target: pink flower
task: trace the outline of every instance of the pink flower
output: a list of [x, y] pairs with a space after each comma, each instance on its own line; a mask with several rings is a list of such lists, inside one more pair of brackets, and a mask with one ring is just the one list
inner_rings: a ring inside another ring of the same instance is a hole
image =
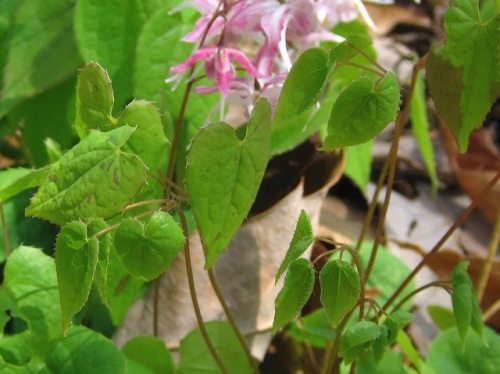
[[[221, 93], [223, 97], [227, 96], [231, 87], [231, 80], [237, 76], [232, 61], [236, 61], [249, 75], [255, 78], [261, 78], [262, 76], [257, 70], [249, 59], [240, 50], [230, 47], [208, 45], [202, 47], [197, 50], [187, 59], [183, 62], [172, 67], [168, 73], [178, 75], [183, 73], [195, 65], [199, 60], [205, 60], [205, 68], [207, 78], [215, 81], [217, 90]], [[197, 91], [204, 91], [208, 92], [212, 90], [206, 91], [207, 87], [199, 87]], [[175, 80], [175, 76], [167, 80], [169, 82]]]

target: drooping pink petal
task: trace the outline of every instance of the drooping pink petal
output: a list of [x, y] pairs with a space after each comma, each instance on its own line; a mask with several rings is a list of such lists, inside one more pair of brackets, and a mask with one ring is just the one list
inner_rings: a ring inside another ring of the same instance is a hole
[[198, 49], [190, 56], [186, 60], [181, 63], [170, 68], [169, 74], [174, 74], [178, 73], [183, 72], [189, 69], [197, 62], [201, 60], [205, 60], [212, 56], [217, 48], [218, 47], [212, 46], [207, 46], [202, 47]]

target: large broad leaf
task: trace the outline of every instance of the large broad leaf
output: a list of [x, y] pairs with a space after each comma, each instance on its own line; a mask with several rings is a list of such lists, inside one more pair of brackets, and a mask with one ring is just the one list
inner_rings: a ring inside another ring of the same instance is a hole
[[70, 76], [81, 63], [81, 59], [77, 50], [72, 26], [74, 13], [74, 0], [49, 0], [44, 2], [34, 1], [24, 1], [17, 10], [8, 51], [4, 75], [4, 84], [0, 96], [0, 118], [4, 116], [10, 109], [22, 100], [56, 84]]
[[280, 266], [276, 275], [276, 283], [283, 272], [285, 272], [288, 267], [290, 263], [299, 258], [312, 243], [314, 239], [311, 223], [309, 218], [306, 212], [302, 210], [298, 220], [294, 234], [288, 250], [283, 261]]
[[[252, 367], [248, 360], [246, 355], [233, 330], [227, 322], [221, 321], [213, 321], [205, 324], [206, 329], [211, 341], [218, 353], [228, 373], [237, 373], [246, 374], [254, 372]], [[221, 371], [210, 353], [199, 329], [196, 329], [181, 340], [179, 352], [180, 354], [180, 361], [177, 370], [177, 374], [195, 374], [199, 373], [208, 374], [219, 374]]]
[[275, 111], [273, 121], [273, 126], [279, 127], [285, 125], [314, 105], [318, 100], [324, 88], [329, 73], [328, 54], [323, 49], [309, 49], [300, 56], [293, 66], [283, 86]]
[[135, 219], [129, 219], [122, 221], [116, 232], [114, 242], [117, 253], [123, 265], [128, 272], [134, 276], [149, 281], [158, 277], [172, 262], [177, 256], [186, 240], [180, 227], [170, 215], [162, 211], [153, 214], [148, 222], [145, 224]]
[[75, 326], [69, 331], [68, 336], [57, 345], [55, 350], [48, 358], [46, 362], [47, 368], [58, 374], [85, 374], [92, 373], [123, 374], [125, 370], [125, 357], [114, 344], [114, 343], [100, 334], [83, 326]]
[[[40, 249], [29, 247], [18, 247], [10, 256], [5, 267], [3, 288], [11, 303], [9, 308], [11, 316], [23, 319], [28, 325], [27, 343], [31, 352], [42, 358], [51, 352], [62, 335], [61, 324], [61, 311], [58, 292], [56, 271], [53, 259], [43, 253]], [[2, 314], [8, 311], [2, 310]]]
[[216, 123], [202, 129], [194, 139], [189, 150], [186, 177], [186, 186], [190, 202], [206, 253], [206, 268], [210, 268], [214, 263], [216, 259], [226, 248], [232, 236], [246, 217], [255, 199], [259, 187], [262, 180], [269, 157], [270, 141], [270, 106], [266, 100], [259, 100], [254, 108], [244, 139], [239, 139], [231, 126], [223, 123]]
[[431, 94], [439, 114], [445, 121], [453, 134], [460, 151], [464, 152], [467, 148], [468, 140], [470, 132], [481, 124], [485, 116], [500, 93], [500, 16], [497, 9], [493, 14], [485, 16], [485, 12], [479, 12], [478, 1], [462, 0], [453, 1], [444, 18], [444, 26], [446, 33], [446, 40], [443, 46], [435, 46], [432, 50], [426, 63], [427, 79]]
[[455, 317], [456, 325], [462, 341], [462, 344], [465, 344], [466, 338], [470, 326], [480, 337], [483, 337], [483, 327], [481, 310], [470, 279], [467, 272], [468, 262], [462, 262], [457, 265], [453, 271], [452, 276], [453, 293], [452, 295], [453, 313]]
[[[75, 20], [75, 28], [79, 51], [86, 62], [95, 61], [105, 67], [115, 81], [115, 87], [117, 102], [120, 107], [132, 96], [132, 86], [133, 68], [137, 42], [142, 27], [148, 18], [164, 3], [160, 0], [144, 0], [140, 1], [134, 0], [111, 1], [89, 0], [79, 0], [76, 5]], [[165, 12], [165, 17], [169, 16]]]
[[352, 83], [340, 93], [332, 109], [328, 126], [328, 135], [325, 140], [324, 149], [331, 149], [364, 143], [370, 140], [380, 133], [396, 116], [399, 105], [399, 86], [395, 75], [389, 72], [382, 78], [377, 80], [371, 77], [363, 76]]
[[364, 143], [346, 148], [346, 157], [345, 174], [354, 181], [359, 188], [364, 192], [370, 180], [371, 167], [372, 163], [372, 151], [373, 141], [369, 141]]
[[87, 300], [91, 289], [94, 275], [98, 260], [99, 242], [96, 237], [89, 237], [87, 233], [87, 227], [82, 221], [75, 221], [64, 226], [57, 238], [55, 259], [57, 272], [62, 313], [62, 326], [64, 334], [72, 324], [72, 318], [83, 306]]
[[488, 328], [485, 329], [486, 346], [476, 334], [468, 334], [466, 338], [466, 350], [464, 354], [461, 339], [457, 329], [453, 328], [443, 332], [434, 339], [429, 348], [427, 359], [428, 366], [433, 369], [435, 373], [445, 373], [464, 374], [469, 373], [496, 374], [500, 365], [500, 335]]
[[339, 260], [334, 260], [327, 263], [321, 270], [320, 275], [321, 294], [320, 298], [328, 316], [331, 324], [335, 327], [346, 314], [356, 306], [360, 291], [360, 281], [357, 272], [347, 262]]
[[135, 129], [128, 126], [123, 126], [106, 133], [92, 131], [89, 136], [69, 151], [53, 166], [44, 182], [26, 210], [26, 214], [40, 217], [61, 225], [71, 220], [91, 218], [109, 218], [122, 211], [144, 184], [145, 178], [145, 169], [144, 164], [136, 155], [123, 152], [122, 149]]
[[126, 343], [122, 348], [122, 352], [130, 359], [141, 364], [156, 374], [167, 374], [175, 372], [175, 367], [171, 355], [164, 342], [155, 337], [149, 336], [139, 336], [141, 337], [136, 337]]
[[273, 332], [275, 332], [280, 328], [297, 316], [297, 315], [310, 297], [314, 284], [315, 277], [314, 270], [310, 261], [306, 259], [296, 259], [289, 265], [282, 290], [279, 293], [275, 301], [275, 314], [273, 324]]

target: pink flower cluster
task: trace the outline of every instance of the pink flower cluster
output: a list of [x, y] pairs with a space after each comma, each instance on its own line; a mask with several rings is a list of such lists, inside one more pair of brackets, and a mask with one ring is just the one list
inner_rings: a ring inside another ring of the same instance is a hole
[[167, 82], [180, 80], [187, 70], [193, 75], [194, 66], [199, 61], [204, 61], [205, 75], [209, 80], [214, 82], [213, 86], [197, 86], [194, 90], [200, 93], [209, 93], [219, 91], [224, 99], [232, 92], [238, 94], [238, 100], [250, 103], [255, 95], [266, 96], [273, 104], [277, 99], [281, 86], [295, 59], [301, 51], [314, 46], [320, 41], [339, 41], [343, 39], [329, 31], [335, 24], [357, 18], [359, 11], [363, 17], [366, 11], [359, 0], [186, 0], [173, 12], [189, 6], [196, 8], [201, 14], [193, 30], [184, 37], [182, 41], [196, 43], [195, 51], [183, 62], [172, 67], [168, 72], [172, 75]]

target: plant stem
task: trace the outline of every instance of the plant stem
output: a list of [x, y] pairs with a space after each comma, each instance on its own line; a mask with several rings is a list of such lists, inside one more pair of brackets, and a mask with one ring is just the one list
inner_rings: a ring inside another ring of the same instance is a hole
[[366, 283], [373, 267], [376, 257], [379, 245], [382, 239], [385, 220], [393, 187], [397, 158], [397, 154], [400, 136], [401, 136], [404, 124], [406, 120], [415, 88], [419, 72], [425, 65], [425, 61], [426, 57], [424, 56], [413, 66], [412, 78], [407, 97], [402, 110], [398, 114], [395, 123], [394, 139], [392, 145], [388, 158], [391, 160], [389, 166], [386, 191], [385, 197], [382, 206], [376, 232], [371, 254], [364, 276], [365, 283]]
[[341, 333], [348, 321], [354, 310], [353, 309], [347, 313], [339, 323], [335, 330], [336, 334], [333, 344], [330, 341], [325, 350], [325, 354], [322, 367], [321, 374], [330, 374], [333, 368], [335, 360], [338, 355], [338, 351], [340, 344], [341, 337]]
[[448, 282], [439, 281], [435, 281], [429, 283], [414, 290], [407, 295], [395, 306], [394, 306], [389, 314], [393, 313], [400, 309], [405, 303], [415, 295], [424, 290], [433, 287], [439, 287], [443, 288], [448, 291], [449, 291], [449, 287], [446, 287], [446, 283], [450, 283]]
[[196, 318], [202, 336], [210, 352], [223, 374], [229, 374], [217, 351], [211, 340], [205, 327], [197, 297], [192, 266], [190, 252], [188, 233], [188, 225], [184, 214], [180, 208], [176, 207], [176, 211], [180, 218], [182, 229], [186, 238], [184, 249], [186, 269], [190, 294]]
[[453, 233], [464, 221], [476, 207], [477, 205], [488, 192], [500, 179], [500, 171], [495, 176], [474, 199], [469, 206], [465, 209], [439, 241], [427, 254], [400, 285], [387, 301], [383, 307], [385, 309], [392, 304], [406, 286], [425, 265], [430, 258], [437, 252]]
[[3, 206], [3, 202], [0, 201], [0, 216], [2, 228], [4, 243], [6, 257], [9, 257], [11, 253], [11, 250], [10, 246], [8, 233], [4, 214]]
[[237, 338], [242, 346], [248, 359], [254, 370], [254, 373], [260, 373], [256, 360], [252, 356], [248, 346], [232, 314], [225, 301], [224, 297], [221, 292], [214, 274], [213, 269], [208, 269], [207, 271], [211, 284], [220, 303], [223, 309], [227, 319], [232, 328], [235, 333]]
[[490, 276], [491, 271], [494, 258], [496, 252], [500, 241], [500, 212], [498, 212], [495, 223], [493, 229], [492, 237], [489, 244], [489, 250], [487, 258], [485, 261], [479, 277], [477, 288], [477, 296], [479, 303], [482, 300], [487, 283]]
[[500, 310], [500, 299], [499, 297], [483, 314], [483, 319], [482, 317], [483, 322], [489, 321], [488, 320]]

